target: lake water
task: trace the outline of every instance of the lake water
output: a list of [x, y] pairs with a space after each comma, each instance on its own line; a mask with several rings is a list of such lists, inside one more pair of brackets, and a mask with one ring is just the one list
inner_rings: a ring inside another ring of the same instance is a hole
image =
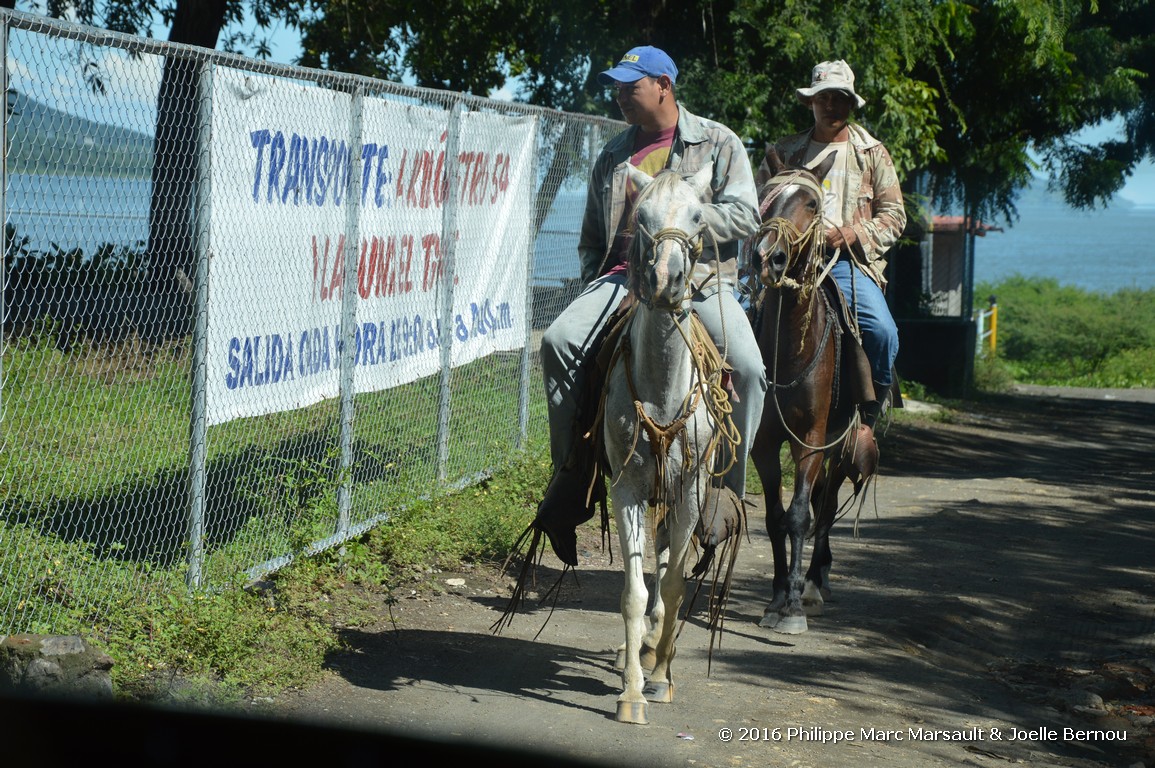
[[1053, 278], [1061, 284], [1109, 294], [1123, 288], [1155, 289], [1155, 206], [1114, 207], [1092, 212], [1078, 212], [1060, 204], [1047, 202], [1019, 205], [1020, 220], [1012, 227], [976, 238], [975, 251], [975, 283], [998, 281], [1017, 274], [1027, 277]]
[[[1155, 289], [1155, 206], [1117, 206], [1092, 212], [1077, 212], [1049, 198], [1035, 195], [1019, 206], [1020, 220], [1011, 226], [975, 239], [975, 283], [996, 282], [1013, 275], [1054, 278], [1062, 284], [1107, 293], [1123, 288]], [[129, 246], [147, 240], [150, 180], [82, 179], [55, 176], [10, 174], [7, 194], [8, 222], [16, 226], [18, 236], [29, 237], [32, 249], [45, 250], [53, 242], [66, 249], [81, 247], [88, 254], [105, 241]], [[552, 286], [578, 275], [576, 243], [584, 206], [584, 189], [578, 185], [559, 194], [537, 240], [534, 282]]]
[[[1012, 227], [1000, 222], [1003, 230], [975, 238], [975, 281], [996, 283], [1015, 274], [1033, 278], [1055, 278], [1059, 283], [1098, 292], [1112, 293], [1122, 288], [1155, 289], [1155, 206], [1117, 206], [1092, 212], [1078, 212], [1052, 199], [1036, 200], [1019, 205], [1020, 218]], [[584, 204], [581, 193], [559, 197], [544, 227], [538, 245], [537, 277], [539, 281], [554, 282], [577, 275], [576, 239]]]
[[39, 251], [49, 250], [54, 243], [64, 250], [81, 248], [87, 256], [104, 243], [131, 246], [147, 241], [149, 200], [151, 189], [151, 180], [95, 177], [80, 178], [65, 176], [13, 173], [8, 175], [8, 187], [6, 191], [7, 222], [15, 227], [18, 238], [29, 238], [29, 248]]

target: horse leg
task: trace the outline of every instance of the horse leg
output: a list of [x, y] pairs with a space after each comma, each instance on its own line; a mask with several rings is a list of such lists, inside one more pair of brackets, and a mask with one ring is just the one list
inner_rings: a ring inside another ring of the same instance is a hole
[[766, 509], [765, 521], [767, 534], [770, 540], [774, 572], [772, 582], [772, 598], [763, 615], [776, 614], [785, 605], [788, 573], [786, 541], [785, 508], [782, 501], [781, 443], [774, 441], [767, 443], [757, 438], [751, 448], [750, 456], [762, 482]]
[[838, 491], [845, 477], [838, 465], [833, 465], [828, 473], [824, 467], [820, 472], [813, 501], [815, 516], [812, 557], [806, 576], [806, 581], [803, 596], [803, 607], [808, 616], [822, 615], [825, 600], [830, 599], [829, 576], [832, 559], [829, 541], [829, 536], [837, 510], [838, 502]]
[[638, 724], [647, 724], [647, 705], [643, 691], [645, 679], [640, 660], [642, 640], [646, 630], [646, 610], [648, 597], [644, 574], [646, 502], [623, 484], [615, 487], [613, 500], [625, 580], [621, 598], [621, 611], [625, 627], [625, 656], [622, 670], [623, 690], [617, 701], [616, 721]]
[[773, 563], [772, 592], [771, 600], [764, 611], [764, 615], [776, 613], [786, 605], [789, 570], [787, 539], [786, 509], [781, 500], [781, 485], [773, 501], [767, 495], [766, 529], [770, 540]]
[[691, 539], [698, 520], [701, 504], [709, 478], [703, 475], [692, 480], [683, 487], [682, 494], [685, 503], [669, 509], [663, 527], [665, 548], [668, 564], [659, 583], [656, 603], [662, 603], [662, 623], [655, 649], [655, 664], [644, 694], [649, 702], [672, 703], [674, 696], [674, 683], [672, 677], [672, 663], [676, 650], [676, 625], [680, 609], [685, 597], [685, 565]]
[[[653, 588], [650, 592], [652, 601], [647, 618], [649, 628], [643, 638], [639, 658], [644, 672], [651, 672], [656, 662], [655, 648], [662, 631], [662, 624], [664, 616], [664, 605], [659, 597], [659, 585], [668, 566], [669, 551], [668, 538], [663, 525], [659, 525], [655, 545], [655, 571], [653, 579]], [[620, 671], [625, 668], [626, 650], [624, 643], [617, 648], [614, 669]]]
[[792, 446], [796, 465], [795, 488], [785, 516], [786, 532], [790, 542], [789, 571], [787, 578], [785, 604], [774, 613], [765, 614], [759, 624], [783, 634], [801, 634], [809, 629], [802, 603], [803, 582], [802, 565], [806, 535], [809, 529], [811, 496], [818, 473], [821, 469], [822, 453], [811, 449]]
[[656, 649], [665, 630], [666, 603], [661, 596], [661, 586], [669, 570], [670, 548], [670, 539], [666, 521], [662, 521], [657, 527], [655, 543], [655, 572], [653, 582], [653, 598], [649, 616], [649, 630], [643, 639], [640, 661], [644, 670], [651, 673], [656, 663]]

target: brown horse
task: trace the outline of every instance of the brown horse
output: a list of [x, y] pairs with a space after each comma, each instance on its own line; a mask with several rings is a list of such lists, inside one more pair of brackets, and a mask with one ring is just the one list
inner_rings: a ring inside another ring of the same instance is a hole
[[[759, 624], [792, 635], [807, 631], [807, 614], [818, 615], [829, 592], [827, 581], [832, 560], [828, 536], [838, 513], [838, 492], [846, 478], [853, 481], [855, 499], [859, 497], [877, 467], [878, 453], [874, 440], [860, 439], [856, 402], [873, 398], [869, 374], [863, 376], [852, 370], [864, 360], [859, 343], [840, 320], [840, 295], [832, 280], [824, 280], [825, 228], [822, 217], [822, 180], [833, 164], [833, 155], [815, 169], [786, 168], [771, 148], [766, 154], [773, 176], [761, 191], [761, 228], [750, 242], [751, 268], [759, 271], [761, 289], [753, 311], [755, 330], [770, 380], [762, 421], [749, 452], [762, 481], [766, 497], [766, 523], [774, 558], [773, 596]], [[795, 468], [794, 491], [788, 508], [782, 504], [782, 444], [788, 443]], [[810, 506], [815, 510], [812, 556], [804, 584], [801, 571], [804, 540], [810, 528]], [[790, 541], [789, 568], [786, 557], [786, 538]]]

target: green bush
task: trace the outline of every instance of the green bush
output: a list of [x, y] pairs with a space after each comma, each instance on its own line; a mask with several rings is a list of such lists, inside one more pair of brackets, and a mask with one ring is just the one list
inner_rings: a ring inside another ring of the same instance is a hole
[[996, 295], [998, 304], [997, 359], [976, 362], [975, 377], [977, 387], [989, 391], [1006, 387], [1010, 378], [1025, 383], [1096, 387], [1155, 387], [1155, 290], [1125, 289], [1110, 295], [1059, 284], [1056, 280], [1015, 276], [997, 284], [983, 283], [976, 287], [975, 296]]

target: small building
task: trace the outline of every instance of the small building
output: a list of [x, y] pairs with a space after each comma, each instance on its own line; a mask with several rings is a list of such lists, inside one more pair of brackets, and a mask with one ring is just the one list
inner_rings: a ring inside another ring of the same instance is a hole
[[922, 228], [917, 221], [910, 224], [902, 242], [890, 252], [888, 301], [898, 326], [900, 347], [895, 366], [901, 379], [917, 381], [938, 394], [949, 397], [966, 397], [972, 389], [976, 340], [976, 327], [972, 316], [974, 301], [974, 239], [1002, 229], [966, 217], [936, 215]]

